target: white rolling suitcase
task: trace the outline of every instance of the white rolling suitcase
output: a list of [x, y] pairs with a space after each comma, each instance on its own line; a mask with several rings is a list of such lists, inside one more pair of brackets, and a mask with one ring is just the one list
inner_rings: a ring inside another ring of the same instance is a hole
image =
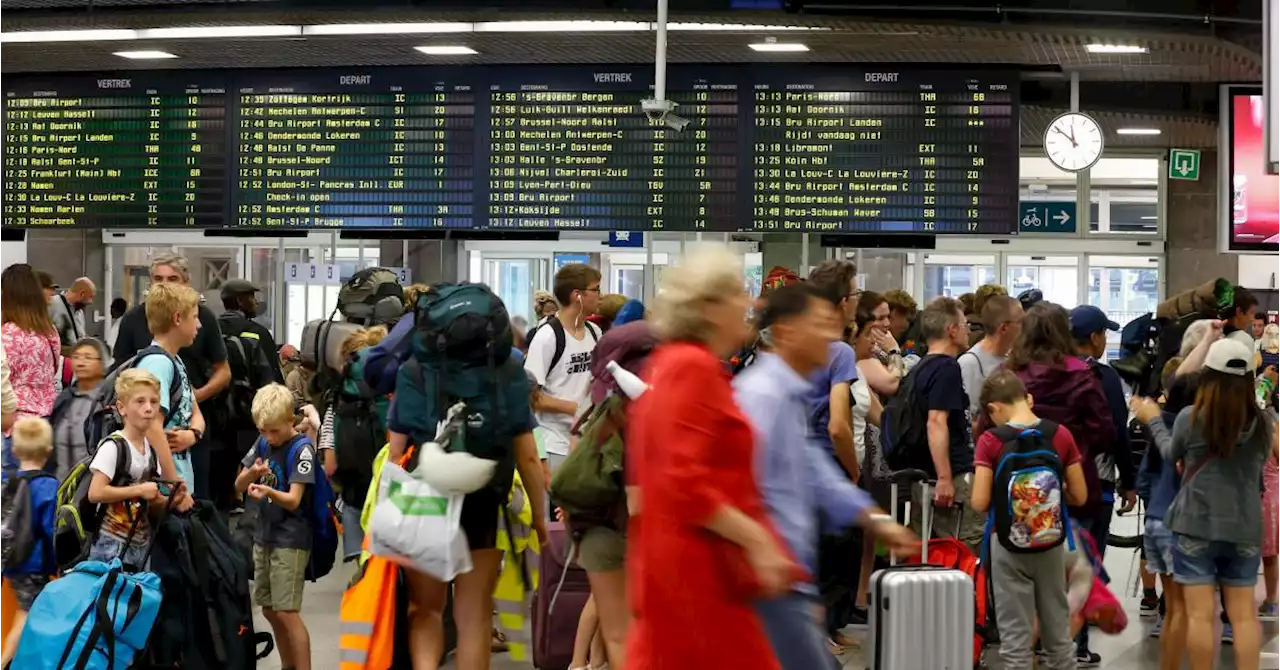
[[[894, 566], [874, 573], [871, 578], [867, 659], [869, 670], [971, 670], [974, 665], [974, 616], [975, 588], [973, 580], [963, 571], [927, 565]], [[927, 505], [923, 511], [923, 527], [927, 530], [931, 525], [932, 507]], [[929, 488], [926, 483], [922, 500], [930, 500]], [[921, 556], [927, 556], [927, 540]], [[892, 486], [895, 503], [897, 485]]]

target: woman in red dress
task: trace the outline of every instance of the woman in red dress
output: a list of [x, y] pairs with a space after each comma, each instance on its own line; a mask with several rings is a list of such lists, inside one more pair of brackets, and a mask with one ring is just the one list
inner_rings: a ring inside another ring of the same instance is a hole
[[739, 258], [723, 247], [708, 246], [689, 254], [680, 264], [664, 270], [654, 312], [654, 325], [668, 341], [650, 356], [646, 377], [651, 389], [633, 404], [628, 419], [628, 477], [640, 492], [632, 510], [627, 561], [630, 593], [635, 620], [628, 637], [627, 670], [700, 670], [708, 668], [733, 668], [737, 670], [774, 670], [779, 666], [751, 605], [753, 599], [786, 591], [799, 571], [771, 530], [753, 474], [753, 433], [735, 404], [724, 360], [750, 335], [745, 313], [749, 305]]

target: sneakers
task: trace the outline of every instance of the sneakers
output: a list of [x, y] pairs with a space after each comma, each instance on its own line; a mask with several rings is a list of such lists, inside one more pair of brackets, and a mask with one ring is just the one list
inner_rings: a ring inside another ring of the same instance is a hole
[[867, 608], [854, 606], [851, 610], [850, 615], [850, 620], [849, 625], [865, 627], [868, 623], [868, 612]]
[[1280, 619], [1280, 604], [1263, 602], [1260, 606], [1258, 612], [1259, 619], [1263, 621], [1275, 621]]
[[1141, 617], [1152, 617], [1157, 615], [1159, 607], [1159, 597], [1153, 594], [1142, 597], [1140, 604], [1139, 612]]
[[1099, 667], [1101, 663], [1101, 658], [1099, 654], [1092, 652], [1086, 648], [1078, 648], [1076, 659], [1078, 668], [1090, 668]]
[[1158, 617], [1149, 631], [1148, 636], [1151, 638], [1160, 638], [1163, 628], [1163, 617]]
[[1234, 644], [1234, 636], [1232, 626], [1228, 623], [1223, 623], [1222, 634], [1221, 640], [1223, 644]]

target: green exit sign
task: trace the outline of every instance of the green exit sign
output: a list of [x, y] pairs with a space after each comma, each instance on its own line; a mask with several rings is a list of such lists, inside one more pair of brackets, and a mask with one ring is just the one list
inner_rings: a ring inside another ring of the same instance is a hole
[[1198, 180], [1200, 172], [1201, 160], [1201, 151], [1192, 149], [1171, 149], [1169, 161], [1169, 178], [1181, 180]]

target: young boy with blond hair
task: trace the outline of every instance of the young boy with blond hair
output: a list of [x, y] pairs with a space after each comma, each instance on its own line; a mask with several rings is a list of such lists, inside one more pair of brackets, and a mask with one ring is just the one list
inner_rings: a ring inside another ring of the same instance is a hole
[[[203, 437], [206, 426], [185, 366], [178, 354], [179, 350], [194, 343], [201, 324], [199, 316], [199, 295], [190, 286], [172, 282], [162, 282], [151, 285], [145, 303], [147, 324], [153, 338], [151, 346], [141, 352], [134, 368], [151, 372], [159, 382], [160, 416], [147, 433], [148, 442], [156, 450], [161, 470], [172, 478], [185, 481], [185, 491], [194, 491], [195, 478], [190, 451]], [[179, 509], [190, 505], [179, 500]], [[181, 390], [178, 394], [171, 391], [175, 385]]]
[[[30, 497], [30, 527], [22, 529], [16, 528], [5, 530], [25, 534], [33, 539], [30, 553], [21, 564], [3, 573], [14, 593], [17, 605], [11, 627], [4, 640], [2, 665], [7, 667], [14, 655], [29, 611], [36, 597], [48, 582], [55, 569], [52, 558], [53, 552], [52, 540], [54, 529], [58, 481], [44, 470], [53, 450], [51, 425], [42, 418], [22, 418], [15, 423], [12, 433], [12, 452], [18, 463], [18, 470], [5, 473], [5, 489], [17, 478], [25, 479], [27, 492]], [[5, 542], [13, 541], [6, 536]], [[14, 494], [22, 493], [20, 488]]]
[[[316, 482], [317, 459], [311, 439], [295, 430], [294, 395], [282, 384], [271, 384], [258, 389], [250, 412], [261, 435], [242, 458], [242, 469], [236, 480], [237, 491], [248, 495], [251, 504], [259, 505], [259, 520], [254, 539], [253, 556], [255, 574], [254, 598], [272, 628], [278, 644], [282, 668], [286, 670], [311, 670], [309, 632], [300, 614], [306, 570], [310, 556], [312, 531], [303, 503], [309, 487]], [[296, 450], [297, 456], [291, 459], [290, 454]]]

